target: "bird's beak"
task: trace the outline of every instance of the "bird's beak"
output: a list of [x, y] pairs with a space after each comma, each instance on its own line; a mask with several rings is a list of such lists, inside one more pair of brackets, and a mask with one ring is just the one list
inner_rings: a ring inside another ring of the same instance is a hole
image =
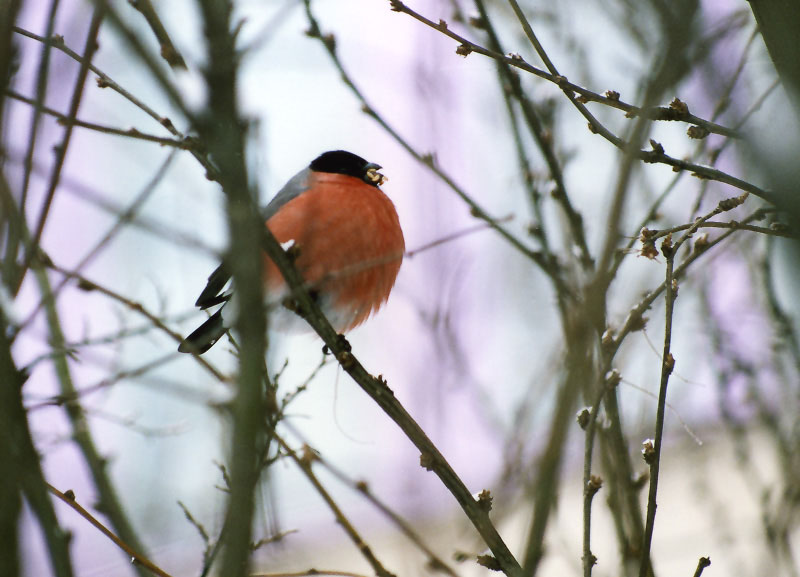
[[389, 179], [378, 171], [383, 167], [379, 165], [374, 163], [368, 163], [365, 168], [365, 180], [376, 185], [381, 185], [387, 181]]

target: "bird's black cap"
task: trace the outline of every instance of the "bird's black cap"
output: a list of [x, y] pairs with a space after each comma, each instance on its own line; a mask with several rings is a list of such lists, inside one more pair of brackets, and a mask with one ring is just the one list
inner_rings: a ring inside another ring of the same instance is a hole
[[368, 169], [378, 169], [380, 166], [370, 163], [361, 157], [350, 152], [342, 150], [324, 152], [310, 163], [311, 170], [318, 172], [333, 173], [356, 177], [360, 179], [365, 179]]

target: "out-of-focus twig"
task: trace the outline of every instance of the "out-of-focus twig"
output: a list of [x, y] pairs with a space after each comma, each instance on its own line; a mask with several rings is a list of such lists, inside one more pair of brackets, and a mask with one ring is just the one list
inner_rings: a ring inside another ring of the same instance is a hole
[[73, 129], [72, 121], [77, 118], [78, 111], [84, 94], [84, 90], [88, 76], [90, 64], [98, 47], [97, 40], [100, 28], [104, 18], [104, 12], [102, 8], [96, 8], [93, 13], [85, 43], [83, 55], [68, 111], [62, 140], [56, 147], [56, 157], [47, 190], [43, 206], [39, 214], [33, 238], [34, 247], [39, 245], [54, 197], [60, 181], [62, 171], [71, 140]]
[[[89, 63], [89, 69], [98, 76], [98, 86], [102, 88], [109, 88], [116, 92], [153, 119], [175, 137], [181, 140], [188, 139], [175, 126], [170, 118], [160, 115], [152, 108], [139, 98], [116, 82], [108, 75], [94, 65]], [[67, 46], [62, 36], [40, 36], [18, 27], [14, 27], [14, 32], [23, 36], [39, 42], [47, 46], [51, 46], [59, 50], [77, 62], [82, 63], [86, 60]], [[207, 178], [214, 181], [218, 180], [217, 168], [212, 164], [202, 149], [191, 150], [192, 154], [205, 169]], [[175, 91], [173, 98], [179, 97]], [[168, 87], [172, 85], [167, 82]], [[188, 113], [188, 110], [182, 111]], [[113, 11], [109, 13], [113, 15]]]
[[[79, 262], [71, 271], [77, 274], [103, 250], [107, 248], [111, 240], [122, 231], [124, 226], [132, 220], [140, 208], [153, 192], [166, 174], [167, 170], [175, 156], [173, 151], [166, 159], [150, 181], [145, 186], [137, 197], [126, 210], [119, 215], [117, 220], [95, 245]], [[29, 315], [26, 320], [20, 323], [19, 330], [23, 330], [35, 317], [41, 309], [44, 302], [40, 302]], [[53, 289], [53, 295], [57, 298], [60, 292], [71, 277], [66, 277]]]
[[[544, 127], [538, 113], [526, 95], [523, 89], [518, 75], [514, 74], [506, 62], [497, 60], [498, 66], [502, 73], [515, 98], [519, 103], [523, 116], [539, 149], [542, 153], [555, 186], [554, 197], [562, 208], [567, 220], [572, 239], [580, 252], [581, 265], [588, 268], [592, 266], [592, 261], [587, 242], [582, 218], [573, 205], [565, 183], [561, 164], [557, 158], [552, 136]], [[481, 23], [486, 29], [492, 47], [497, 53], [502, 53], [502, 47], [489, 17], [482, 0], [478, 0], [477, 5], [481, 18]], [[559, 293], [563, 292], [564, 287], [557, 287]], [[523, 18], [527, 31], [530, 27]], [[542, 53], [546, 59], [546, 54], [542, 49]]]
[[198, 144], [196, 140], [188, 137], [180, 139], [174, 139], [145, 133], [133, 128], [126, 129], [103, 125], [70, 117], [46, 106], [39, 106], [35, 100], [8, 89], [5, 94], [11, 98], [30, 105], [35, 109], [39, 110], [55, 118], [62, 126], [73, 126], [83, 128], [101, 133], [132, 138], [144, 141], [185, 150], [195, 150]]
[[160, 47], [160, 53], [162, 57], [173, 69], [186, 70], [187, 66], [182, 56], [171, 40], [167, 31], [150, 0], [131, 0], [130, 3], [133, 8], [140, 12], [147, 22], [156, 38]]
[[233, 421], [229, 448], [230, 492], [226, 508], [223, 532], [220, 539], [223, 545], [220, 574], [230, 577], [245, 577], [249, 572], [256, 487], [262, 472], [258, 456], [266, 453], [270, 445], [269, 428], [274, 411], [267, 398], [265, 357], [267, 348], [267, 311], [264, 306], [263, 255], [260, 245], [261, 233], [265, 228], [255, 203], [259, 195], [254, 189], [256, 179], [249, 176], [246, 152], [246, 135], [249, 124], [239, 107], [240, 54], [236, 45], [239, 28], [233, 23], [233, 2], [216, 0], [198, 0], [207, 46], [207, 61], [204, 74], [208, 98], [207, 105], [197, 120], [196, 126], [218, 168], [220, 183], [226, 196], [226, 217], [231, 239], [228, 262], [237, 291], [239, 310], [248, 312], [237, 316], [234, 326], [239, 336], [238, 372], [236, 393], [229, 406]]
[[0, 411], [0, 417], [4, 430], [0, 438], [0, 458], [4, 464], [4, 471], [0, 478], [0, 530], [3, 536], [0, 548], [0, 575], [20, 575], [19, 553], [21, 544], [18, 537], [23, 494], [42, 531], [54, 575], [58, 577], [72, 577], [73, 571], [69, 545], [69, 534], [60, 524], [49, 496], [40, 461], [40, 457], [34, 444], [21, 394], [25, 376], [16, 366], [11, 353], [11, 342], [7, 337], [9, 328], [4, 312], [0, 307]]

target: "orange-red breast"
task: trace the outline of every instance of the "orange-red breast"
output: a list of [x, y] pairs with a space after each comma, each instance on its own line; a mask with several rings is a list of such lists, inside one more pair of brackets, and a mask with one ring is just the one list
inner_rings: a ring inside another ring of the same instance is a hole
[[[381, 167], [349, 152], [338, 150], [323, 153], [289, 181], [264, 209], [263, 214], [267, 227], [285, 248], [292, 247], [296, 268], [306, 281], [308, 288], [337, 332], [343, 333], [359, 325], [387, 301], [401, 265], [405, 247], [403, 235], [394, 205], [379, 187], [386, 179], [378, 171]], [[234, 291], [227, 289], [231, 276], [224, 261], [209, 277], [207, 284], [195, 303], [201, 310], [221, 306], [211, 317], [181, 343], [178, 351], [203, 354], [225, 334], [236, 311]], [[267, 306], [279, 305], [288, 294], [288, 289], [275, 264], [265, 255], [264, 272]], [[274, 307], [272, 316], [285, 326], [288, 311], [279, 312], [282, 307]]]

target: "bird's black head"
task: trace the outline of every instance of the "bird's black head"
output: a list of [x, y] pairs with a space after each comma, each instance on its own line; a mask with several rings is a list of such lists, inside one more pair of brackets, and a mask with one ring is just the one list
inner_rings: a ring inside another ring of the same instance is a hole
[[387, 179], [377, 171], [382, 167], [368, 162], [364, 159], [352, 153], [342, 150], [324, 152], [310, 163], [310, 169], [317, 172], [341, 174], [358, 178], [373, 186], [377, 186], [383, 183]]

